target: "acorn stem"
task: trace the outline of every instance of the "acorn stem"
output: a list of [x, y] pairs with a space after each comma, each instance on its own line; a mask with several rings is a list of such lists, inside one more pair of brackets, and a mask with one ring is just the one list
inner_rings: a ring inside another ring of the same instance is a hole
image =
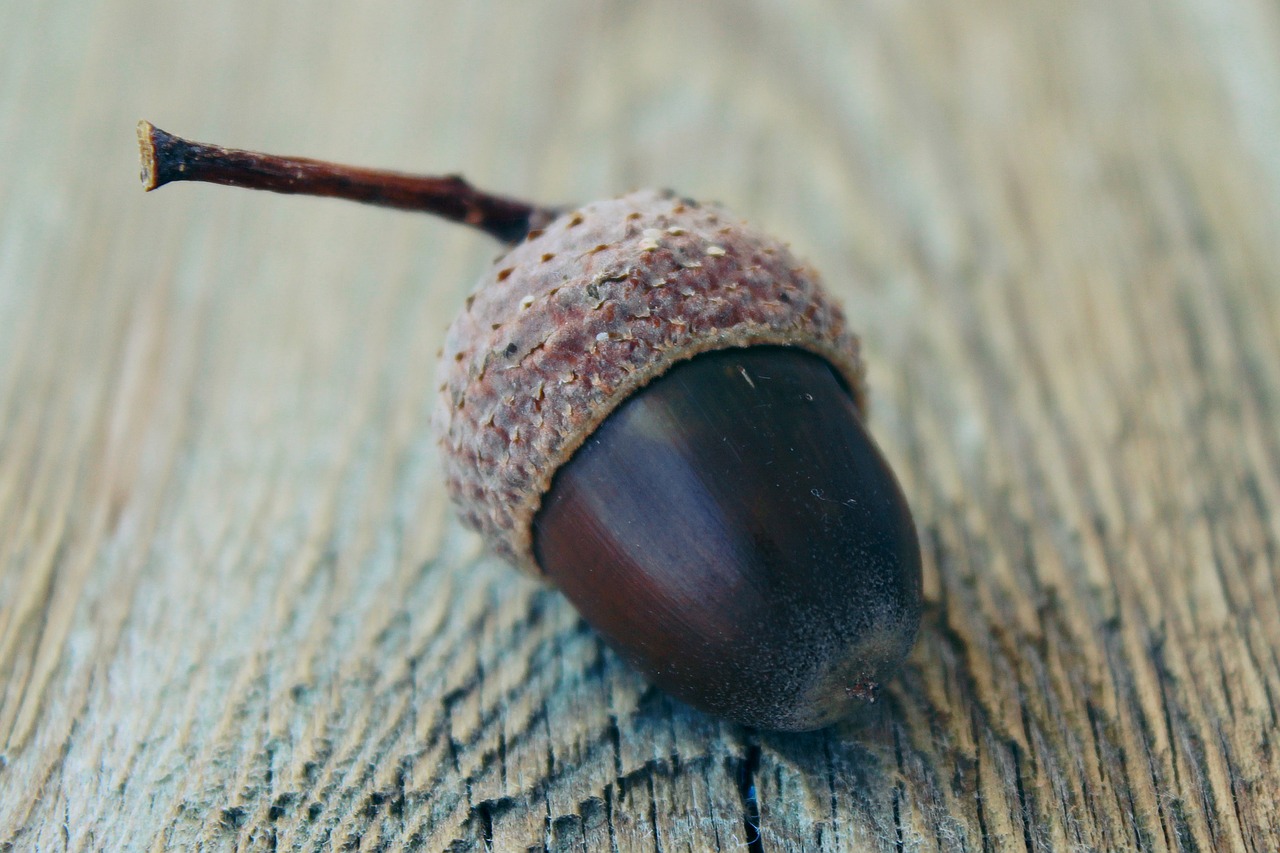
[[428, 213], [476, 228], [505, 243], [515, 243], [550, 222], [560, 211], [476, 190], [459, 175], [423, 176], [346, 166], [312, 159], [276, 156], [195, 142], [172, 135], [143, 120], [137, 126], [142, 165], [141, 178], [145, 191], [176, 181], [197, 181], [285, 193], [341, 198], [369, 204]]

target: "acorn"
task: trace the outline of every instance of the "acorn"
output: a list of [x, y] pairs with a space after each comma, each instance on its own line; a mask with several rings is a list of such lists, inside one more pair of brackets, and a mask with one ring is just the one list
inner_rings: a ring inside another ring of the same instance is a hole
[[679, 700], [749, 726], [797, 732], [826, 726], [873, 700], [913, 645], [921, 613], [920, 551], [912, 519], [900, 487], [864, 424], [866, 390], [857, 340], [813, 269], [795, 259], [785, 245], [751, 228], [720, 208], [652, 189], [578, 207], [548, 208], [482, 192], [457, 176], [421, 177], [248, 152], [181, 140], [142, 121], [139, 132], [146, 189], [183, 179], [342, 198], [432, 213], [481, 229], [507, 245], [448, 329], [441, 359], [437, 422], [447, 485], [464, 522], [480, 532], [489, 548], [526, 572], [558, 586], [599, 634], [638, 671]]

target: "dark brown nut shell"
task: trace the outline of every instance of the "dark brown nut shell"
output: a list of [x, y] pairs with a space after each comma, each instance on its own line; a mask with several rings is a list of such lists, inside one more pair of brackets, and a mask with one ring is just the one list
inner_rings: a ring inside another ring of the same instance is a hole
[[531, 523], [557, 470], [620, 402], [679, 362], [707, 351], [764, 344], [800, 347], [823, 357], [837, 369], [861, 408], [865, 391], [857, 339], [848, 331], [842, 311], [821, 287], [816, 271], [796, 260], [783, 244], [748, 227], [717, 206], [700, 205], [661, 191], [645, 190], [567, 212], [501, 257], [483, 278], [448, 331], [441, 362], [438, 419], [447, 484], [465, 522], [480, 532], [493, 550], [524, 570], [540, 576], [532, 550]]

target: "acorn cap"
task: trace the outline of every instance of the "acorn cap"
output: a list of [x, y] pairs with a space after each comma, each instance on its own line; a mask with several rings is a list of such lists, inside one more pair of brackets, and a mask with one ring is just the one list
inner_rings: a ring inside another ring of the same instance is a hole
[[717, 206], [683, 200], [669, 192], [643, 190], [612, 200], [597, 202], [563, 214], [495, 261], [448, 330], [440, 367], [441, 397], [437, 415], [447, 484], [465, 523], [481, 532], [492, 549], [527, 572], [542, 576], [532, 550], [532, 522], [557, 471], [620, 403], [674, 365], [704, 352], [757, 345], [793, 346], [822, 356], [837, 370], [861, 411], [864, 402], [863, 365], [841, 310], [820, 285], [816, 271], [796, 260], [784, 244], [748, 227]]

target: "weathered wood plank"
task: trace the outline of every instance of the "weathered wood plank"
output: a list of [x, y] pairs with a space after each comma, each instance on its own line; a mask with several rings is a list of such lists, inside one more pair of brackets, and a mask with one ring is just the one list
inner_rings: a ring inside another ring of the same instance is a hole
[[[0, 4], [0, 331], [0, 849], [919, 850], [1272, 850], [1280, 830], [1280, 772], [1274, 746], [1280, 687], [1280, 8], [1261, 0], [1148, 2], [743, 2], [390, 4], [309, 10], [237, 1], [182, 9], [144, 0], [87, 3]], [[142, 116], [197, 138], [385, 166], [466, 174], [479, 184], [550, 201], [588, 199], [651, 183], [722, 201], [787, 239], [827, 275], [866, 340], [873, 392], [873, 425], [913, 504], [925, 552], [928, 607], [918, 646], [884, 701], [858, 720], [802, 737], [752, 732], [707, 718], [664, 698], [618, 662], [560, 598], [486, 557], [446, 507], [430, 423], [433, 361], [445, 324], [493, 247], [435, 221], [329, 203], [179, 186], [145, 198], [135, 183], [131, 124]]]

